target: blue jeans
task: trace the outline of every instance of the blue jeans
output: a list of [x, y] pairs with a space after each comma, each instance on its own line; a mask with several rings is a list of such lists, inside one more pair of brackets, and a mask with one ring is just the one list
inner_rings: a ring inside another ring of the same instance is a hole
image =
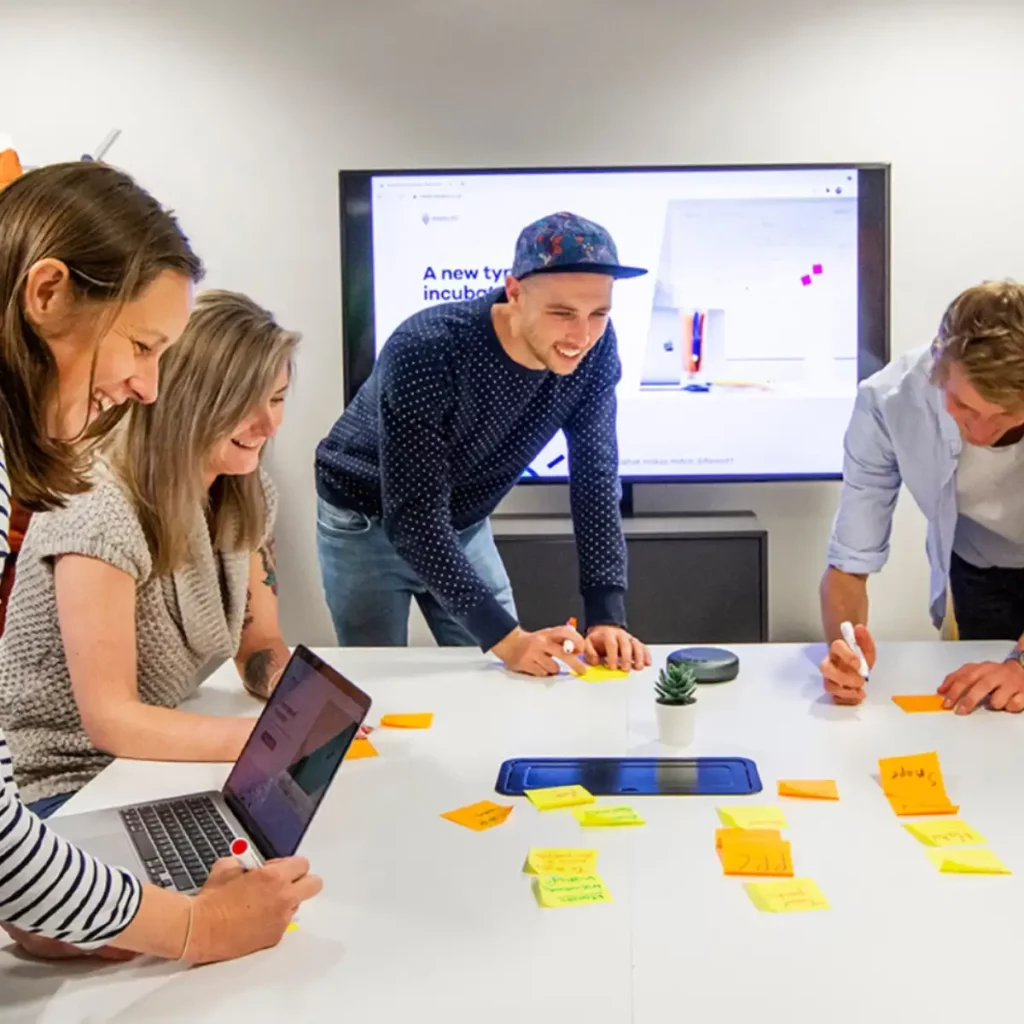
[[62, 806], [76, 794], [74, 793], [65, 793], [39, 799], [27, 805], [29, 810], [33, 811], [39, 818], [47, 818]]
[[[408, 643], [408, 620], [411, 598], [415, 597], [438, 646], [476, 646], [477, 640], [448, 612], [393, 547], [379, 520], [351, 510], [337, 507], [317, 496], [317, 548], [326, 601], [332, 617], [338, 645], [351, 647], [404, 646]], [[457, 533], [458, 543], [470, 563], [499, 603], [516, 617], [511, 585], [493, 539], [489, 521], [484, 521]]]

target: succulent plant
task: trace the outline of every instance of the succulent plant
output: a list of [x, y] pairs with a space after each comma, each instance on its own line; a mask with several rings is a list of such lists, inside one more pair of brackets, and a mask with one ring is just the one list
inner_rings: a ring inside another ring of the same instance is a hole
[[697, 683], [695, 670], [687, 663], [670, 663], [660, 672], [655, 685], [657, 703], [675, 706], [694, 704], [697, 699], [696, 695]]

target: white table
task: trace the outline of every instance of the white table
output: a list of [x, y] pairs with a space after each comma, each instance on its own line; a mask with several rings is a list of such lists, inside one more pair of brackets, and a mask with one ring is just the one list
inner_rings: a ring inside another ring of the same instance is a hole
[[[568, 812], [541, 815], [520, 798], [507, 824], [479, 835], [439, 818], [444, 811], [491, 797], [500, 762], [521, 755], [619, 755], [656, 753], [651, 671], [624, 683], [541, 682], [512, 677], [469, 650], [320, 651], [375, 697], [370, 721], [387, 712], [434, 711], [430, 731], [374, 733], [381, 757], [345, 764], [302, 848], [326, 880], [324, 895], [301, 909], [298, 928], [276, 949], [236, 962], [194, 970], [160, 963], [39, 965], [0, 950], [0, 1020], [67, 1024], [88, 1021], [444, 1022], [448, 1024], [606, 1024], [769, 1020], [839, 1024], [906, 1022], [1018, 1021], [1024, 1012], [1015, 993], [1024, 960], [1024, 826], [1019, 785], [1024, 769], [1024, 718], [998, 713], [906, 715], [888, 700], [891, 693], [930, 692], [945, 673], [966, 660], [1003, 656], [1007, 645], [933, 643], [885, 645], [864, 706], [837, 708], [822, 697], [815, 665], [821, 648], [788, 646], [738, 647], [743, 666], [737, 682], [701, 689], [696, 754], [741, 755], [756, 760], [766, 789], [748, 802], [774, 803], [777, 777], [836, 778], [842, 798], [839, 804], [784, 800], [797, 874], [814, 877], [833, 906], [829, 912], [772, 916], [754, 910], [739, 879], [723, 877], [714, 849], [717, 798], [636, 798], [647, 827], [583, 832]], [[941, 876], [891, 812], [875, 779], [878, 757], [938, 749], [952, 800], [1017, 874], [1011, 877]], [[562, 910], [539, 910], [520, 868], [530, 846], [598, 846], [600, 867], [615, 903]], [[218, 786], [226, 767], [117, 762], [68, 806], [73, 811]], [[249, 706], [227, 666], [206, 683], [193, 708], [224, 714]]]

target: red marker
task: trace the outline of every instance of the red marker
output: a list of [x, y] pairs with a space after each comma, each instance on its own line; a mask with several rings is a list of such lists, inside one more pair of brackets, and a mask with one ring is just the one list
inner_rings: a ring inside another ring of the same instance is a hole
[[[567, 639], [563, 643], [563, 649], [565, 653], [570, 654], [574, 652], [574, 645], [572, 641]], [[577, 627], [577, 620], [575, 617], [571, 617], [566, 624], [569, 627], [575, 630]]]
[[240, 837], [233, 840], [229, 850], [244, 870], [251, 870], [261, 867], [247, 840]]

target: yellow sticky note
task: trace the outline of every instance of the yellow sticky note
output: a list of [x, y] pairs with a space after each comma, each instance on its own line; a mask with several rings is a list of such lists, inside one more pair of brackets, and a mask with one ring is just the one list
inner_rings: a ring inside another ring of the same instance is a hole
[[891, 698], [894, 703], [907, 713], [919, 713], [951, 711], [953, 710], [944, 706], [944, 696], [939, 694], [929, 694], [927, 695], [898, 695]]
[[959, 819], [947, 820], [927, 821], [905, 824], [903, 827], [922, 843], [933, 847], [986, 845], [987, 841], [984, 837], [965, 822]]
[[584, 875], [560, 876], [538, 876], [533, 883], [536, 896], [541, 906], [547, 908], [556, 908], [598, 903], [612, 902], [612, 898], [600, 875], [592, 873]]
[[583, 670], [577, 676], [581, 681], [593, 683], [621, 680], [629, 677], [630, 672], [611, 668], [605, 665], [591, 666], [584, 663]]
[[988, 848], [958, 849], [925, 850], [929, 857], [943, 873], [986, 874], [1010, 875], [1012, 871]]
[[805, 912], [831, 909], [828, 901], [814, 882], [809, 877], [784, 881], [772, 882], [746, 883], [744, 887], [755, 906], [763, 912], [776, 913]]
[[378, 753], [372, 744], [368, 739], [355, 739], [352, 743], [344, 760], [377, 757]]
[[777, 785], [779, 797], [786, 797], [838, 801], [839, 797], [837, 786], [834, 780], [780, 780]]
[[431, 727], [434, 713], [418, 713], [416, 714], [391, 714], [382, 716], [380, 723], [382, 727], [405, 729], [426, 729]]
[[561, 849], [531, 849], [523, 869], [525, 873], [544, 876], [549, 875], [571, 876], [596, 874], [598, 850], [589, 849], [559, 848]]
[[297, 931], [299, 927], [296, 922], [292, 921], [288, 925], [285, 932], [292, 932]]
[[781, 809], [772, 805], [762, 806], [730, 805], [717, 808], [718, 814], [722, 824], [731, 827], [745, 829], [788, 829], [788, 824]]
[[542, 811], [574, 807], [595, 803], [595, 797], [579, 784], [570, 786], [554, 787], [530, 790], [526, 790], [525, 794], [534, 806]]
[[792, 863], [790, 842], [781, 840], [773, 842], [757, 840], [747, 842], [731, 840], [723, 844], [719, 853], [725, 875], [757, 875], [781, 877], [792, 877], [794, 873]]
[[633, 808], [626, 806], [615, 806], [611, 807], [588, 808], [574, 811], [575, 816], [583, 827], [604, 827], [635, 826], [644, 825], [645, 821]]
[[483, 831], [503, 824], [514, 809], [509, 805], [501, 805], [488, 801], [482, 801], [465, 807], [442, 814], [441, 817], [477, 832]]

